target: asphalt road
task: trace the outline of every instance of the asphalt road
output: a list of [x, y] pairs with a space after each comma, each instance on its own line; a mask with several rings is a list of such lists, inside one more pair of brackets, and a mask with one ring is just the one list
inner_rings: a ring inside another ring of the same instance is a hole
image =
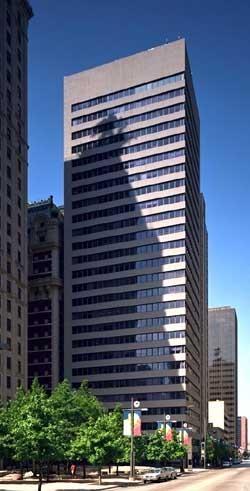
[[206, 472], [202, 472], [195, 474], [191, 474], [180, 477], [175, 481], [170, 481], [157, 484], [149, 484], [144, 487], [145, 491], [167, 491], [168, 489], [171, 491], [250, 491], [250, 461], [230, 468], [215, 470], [210, 470]]

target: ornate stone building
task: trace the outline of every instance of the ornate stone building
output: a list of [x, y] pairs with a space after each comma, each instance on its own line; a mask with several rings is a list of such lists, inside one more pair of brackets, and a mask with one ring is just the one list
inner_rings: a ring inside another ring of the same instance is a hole
[[29, 241], [29, 287], [28, 310], [28, 387], [36, 376], [49, 392], [59, 381], [63, 372], [62, 356], [63, 348], [63, 210], [55, 205], [52, 196], [47, 200], [31, 204], [28, 209]]

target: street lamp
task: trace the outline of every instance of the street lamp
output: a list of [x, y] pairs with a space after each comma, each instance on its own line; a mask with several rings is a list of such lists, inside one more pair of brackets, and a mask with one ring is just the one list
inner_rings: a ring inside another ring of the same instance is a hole
[[[130, 416], [130, 424], [131, 422], [130, 431], [131, 442], [130, 451], [130, 474], [129, 478], [130, 480], [134, 480], [135, 468], [135, 460], [134, 439], [134, 414], [135, 410], [140, 408], [140, 401], [138, 400], [134, 400], [133, 396], [131, 399]], [[141, 408], [141, 411], [148, 411], [148, 408]]]
[[131, 419], [131, 439], [130, 458], [130, 480], [134, 480], [134, 434], [134, 409], [136, 409], [140, 407], [140, 401], [134, 400], [133, 396], [131, 399], [131, 406], [130, 411], [131, 411], [130, 415]]

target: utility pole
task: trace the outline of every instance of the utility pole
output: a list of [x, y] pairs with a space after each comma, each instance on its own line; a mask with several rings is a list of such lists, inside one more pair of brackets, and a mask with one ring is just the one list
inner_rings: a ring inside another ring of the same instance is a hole
[[131, 423], [131, 439], [130, 458], [130, 480], [134, 480], [134, 399], [132, 396], [131, 401], [131, 407], [130, 411]]
[[204, 426], [203, 430], [204, 434], [204, 457], [203, 455], [204, 459], [203, 458], [204, 465], [204, 470], [206, 467], [206, 435], [207, 431], [206, 424], [206, 416], [204, 416]]

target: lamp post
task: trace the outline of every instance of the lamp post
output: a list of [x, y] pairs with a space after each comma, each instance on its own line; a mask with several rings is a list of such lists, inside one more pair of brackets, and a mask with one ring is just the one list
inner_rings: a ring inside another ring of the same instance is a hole
[[130, 456], [130, 475], [129, 480], [134, 480], [135, 461], [134, 442], [134, 410], [139, 408], [140, 406], [140, 401], [136, 400], [135, 401], [133, 397], [131, 399], [130, 418], [131, 417], [130, 422], [131, 420], [131, 432], [130, 430], [131, 436]]
[[[189, 433], [188, 434], [188, 448], [187, 459], [188, 469], [192, 470], [192, 436], [193, 435], [189, 436]], [[192, 427], [188, 427], [188, 425], [187, 423], [183, 423], [183, 431], [191, 432], [193, 428]], [[183, 436], [183, 441], [184, 439], [184, 434]]]
[[[135, 470], [135, 458], [134, 439], [134, 418], [135, 410], [140, 408], [140, 401], [138, 400], [134, 400], [133, 396], [132, 398], [131, 396], [130, 416], [130, 436], [131, 440], [130, 451], [130, 471], [129, 480], [134, 480]], [[148, 408], [141, 408], [140, 411], [148, 411]]]

